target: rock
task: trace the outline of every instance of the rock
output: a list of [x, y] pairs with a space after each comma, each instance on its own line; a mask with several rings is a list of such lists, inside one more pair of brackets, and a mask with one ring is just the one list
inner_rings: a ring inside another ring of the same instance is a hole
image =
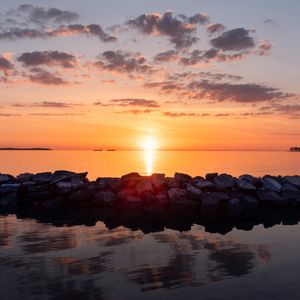
[[216, 178], [218, 175], [218, 173], [207, 173], [205, 177], [207, 179], [205, 180], [212, 181], [213, 181], [215, 177]]
[[224, 192], [213, 192], [209, 193], [215, 198], [219, 199], [221, 203], [222, 202], [225, 202], [229, 200], [230, 198], [228, 193]]
[[237, 209], [241, 207], [240, 204], [240, 200], [236, 198], [232, 198], [234, 199], [230, 199], [227, 203], [227, 207], [230, 209]]
[[152, 185], [151, 178], [147, 177], [145, 177], [136, 185], [135, 190], [138, 196], [139, 195], [143, 195], [147, 193], [154, 193], [154, 190]]
[[196, 181], [194, 184], [196, 188], [197, 187], [199, 189], [204, 190], [213, 188], [214, 186], [212, 182], [207, 180], [198, 180], [200, 181]]
[[73, 190], [72, 183], [70, 182], [66, 182], [60, 181], [62, 182], [58, 182], [56, 185], [57, 189], [62, 192], [69, 192]]
[[281, 185], [275, 180], [269, 177], [264, 177], [263, 180], [263, 188], [267, 190], [270, 190], [276, 192], [280, 192], [281, 190]]
[[44, 192], [48, 192], [49, 190], [49, 186], [45, 184], [39, 184], [35, 183], [33, 184], [29, 183], [26, 185], [26, 189], [29, 194], [31, 193]]
[[121, 179], [122, 183], [124, 188], [129, 189], [135, 188], [136, 185], [141, 181], [143, 177], [138, 173], [134, 172], [127, 174], [122, 176]]
[[123, 201], [123, 207], [128, 208], [138, 208], [142, 207], [143, 203], [142, 199], [138, 197], [134, 196], [128, 196], [125, 201], [124, 203]]
[[16, 177], [17, 181], [22, 183], [24, 182], [28, 182], [32, 181], [32, 179], [34, 175], [30, 173], [23, 173], [21, 174], [20, 174]]
[[193, 200], [199, 200], [199, 201], [201, 200], [201, 196], [202, 192], [201, 190], [191, 185], [189, 185], [186, 190], [187, 192], [188, 199], [189, 198]]
[[165, 180], [166, 180], [166, 184], [167, 188], [172, 188], [176, 186], [175, 181], [176, 180], [172, 177], [166, 177]]
[[121, 190], [121, 191], [117, 193], [117, 199], [121, 201], [126, 201], [126, 199], [130, 196], [135, 196], [136, 192], [135, 194], [135, 190], [131, 189], [125, 189]]
[[283, 182], [290, 184], [298, 188], [300, 188], [300, 176], [285, 176], [283, 180]]
[[253, 184], [246, 180], [242, 179], [238, 178], [240, 179], [236, 179], [235, 184], [236, 182], [236, 186], [238, 189], [248, 191], [255, 190], [256, 188]]
[[16, 192], [0, 196], [0, 206], [7, 207], [14, 207], [18, 205], [19, 200], [18, 198], [18, 194]]
[[68, 202], [71, 204], [75, 203], [73, 204], [88, 203], [90, 199], [91, 200], [94, 194], [94, 192], [90, 190], [84, 189], [80, 189], [82, 190], [75, 191], [71, 194], [68, 197]]
[[69, 171], [63, 170], [56, 170], [52, 175], [50, 180], [50, 184], [55, 184], [59, 182], [66, 181], [70, 181], [73, 179], [78, 178], [83, 180], [84, 179], [85, 179], [88, 173], [87, 172], [81, 173], [77, 173]]
[[84, 184], [83, 180], [80, 178], [75, 178], [71, 180], [71, 185], [73, 190], [75, 190], [81, 188]]
[[42, 206], [47, 209], [56, 209], [58, 208], [62, 205], [63, 201], [62, 197], [54, 197], [56, 198], [51, 198], [44, 201], [43, 200]]
[[181, 204], [185, 202], [187, 198], [187, 193], [185, 189], [176, 188], [172, 188], [168, 191], [168, 195], [170, 203], [171, 204]]
[[280, 196], [279, 194], [274, 191], [270, 190], [258, 190], [257, 193], [257, 195], [260, 201], [266, 204], [278, 206], [283, 206], [287, 204], [287, 201]]
[[248, 195], [243, 195], [241, 198], [242, 202], [246, 204], [247, 205], [251, 206], [255, 206], [258, 205], [259, 202], [258, 199], [252, 196]]
[[51, 172], [45, 172], [41, 173], [38, 173], [34, 175], [33, 174], [32, 180], [33, 182], [40, 183], [50, 183], [52, 174]]
[[296, 190], [298, 191], [285, 190], [287, 191], [282, 191], [281, 193], [281, 197], [285, 200], [289, 201], [297, 199], [300, 195], [300, 191]]
[[166, 183], [166, 181], [165, 174], [152, 174], [151, 179], [152, 185], [154, 189], [158, 192], [165, 189]]
[[221, 189], [226, 189], [234, 187], [235, 182], [234, 178], [230, 175], [225, 174], [221, 174], [213, 179], [213, 182], [216, 187], [216, 188]]
[[283, 184], [281, 188], [282, 192], [296, 192], [300, 193], [300, 191], [294, 186], [290, 184], [286, 183], [284, 184]]
[[159, 195], [158, 193], [156, 197], [157, 199], [157, 203], [163, 206], [167, 206], [169, 203], [169, 198], [167, 193], [159, 193]]
[[8, 194], [10, 193], [14, 193], [18, 192], [21, 186], [21, 184], [19, 183], [9, 183], [7, 184], [2, 184], [0, 187], [0, 195]]
[[97, 193], [96, 193], [93, 198], [92, 201], [94, 204], [99, 205], [105, 207], [111, 207], [115, 206], [117, 200], [116, 196], [113, 192], [107, 191], [102, 191]]
[[255, 177], [251, 175], [247, 174], [242, 174], [244, 175], [239, 176], [239, 179], [247, 182], [255, 186], [256, 186], [258, 179]]
[[12, 175], [6, 174], [0, 174], [0, 184], [7, 183], [14, 181], [15, 179]]
[[104, 178], [97, 178], [98, 187], [102, 189], [107, 189], [111, 190], [115, 192], [120, 191], [122, 188], [122, 182], [120, 178], [102, 177]]
[[214, 208], [220, 205], [220, 200], [209, 193], [203, 193], [201, 197], [201, 207], [205, 208], [214, 207]]
[[177, 171], [174, 175], [175, 182], [176, 186], [182, 188], [186, 187], [186, 186], [192, 178], [191, 176], [186, 174], [181, 173], [177, 173]]

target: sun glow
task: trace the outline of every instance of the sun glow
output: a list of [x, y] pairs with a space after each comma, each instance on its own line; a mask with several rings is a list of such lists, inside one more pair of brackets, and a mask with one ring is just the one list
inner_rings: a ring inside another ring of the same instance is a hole
[[141, 148], [144, 150], [148, 151], [152, 151], [157, 149], [157, 142], [155, 138], [151, 137], [148, 137], [144, 138], [141, 142]]

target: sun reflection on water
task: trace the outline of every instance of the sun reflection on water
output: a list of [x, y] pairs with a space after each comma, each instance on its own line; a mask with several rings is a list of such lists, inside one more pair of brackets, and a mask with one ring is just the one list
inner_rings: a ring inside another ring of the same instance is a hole
[[154, 155], [154, 151], [152, 150], [145, 150], [144, 153], [145, 165], [146, 169], [145, 172], [146, 170], [146, 175], [151, 175], [153, 172], [153, 165]]

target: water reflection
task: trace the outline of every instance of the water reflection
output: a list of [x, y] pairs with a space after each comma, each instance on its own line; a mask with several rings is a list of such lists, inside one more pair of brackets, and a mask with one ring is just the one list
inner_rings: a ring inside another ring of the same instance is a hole
[[145, 171], [146, 175], [150, 176], [153, 172], [153, 167], [154, 151], [152, 150], [145, 150], [144, 153], [145, 167]]

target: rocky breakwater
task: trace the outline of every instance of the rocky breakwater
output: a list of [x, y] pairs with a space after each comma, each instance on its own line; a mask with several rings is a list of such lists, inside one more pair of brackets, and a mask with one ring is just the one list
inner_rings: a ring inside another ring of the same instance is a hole
[[210, 173], [203, 177], [199, 176], [193, 177], [180, 173], [175, 173], [174, 177], [167, 177], [163, 174], [154, 174], [150, 176], [142, 176], [137, 173], [131, 173], [118, 178], [101, 177], [94, 181], [88, 181], [87, 172], [79, 173], [61, 170], [52, 173], [48, 172], [35, 174], [25, 173], [15, 177], [8, 174], [0, 174], [0, 207], [36, 207], [45, 209], [76, 208], [92, 207], [107, 208], [118, 208], [138, 210], [157, 208], [175, 210], [180, 212], [187, 210], [206, 210], [223, 209], [237, 213], [242, 211], [264, 207], [300, 207], [300, 176], [272, 176], [256, 177], [249, 175], [243, 175], [237, 178], [227, 174]]

